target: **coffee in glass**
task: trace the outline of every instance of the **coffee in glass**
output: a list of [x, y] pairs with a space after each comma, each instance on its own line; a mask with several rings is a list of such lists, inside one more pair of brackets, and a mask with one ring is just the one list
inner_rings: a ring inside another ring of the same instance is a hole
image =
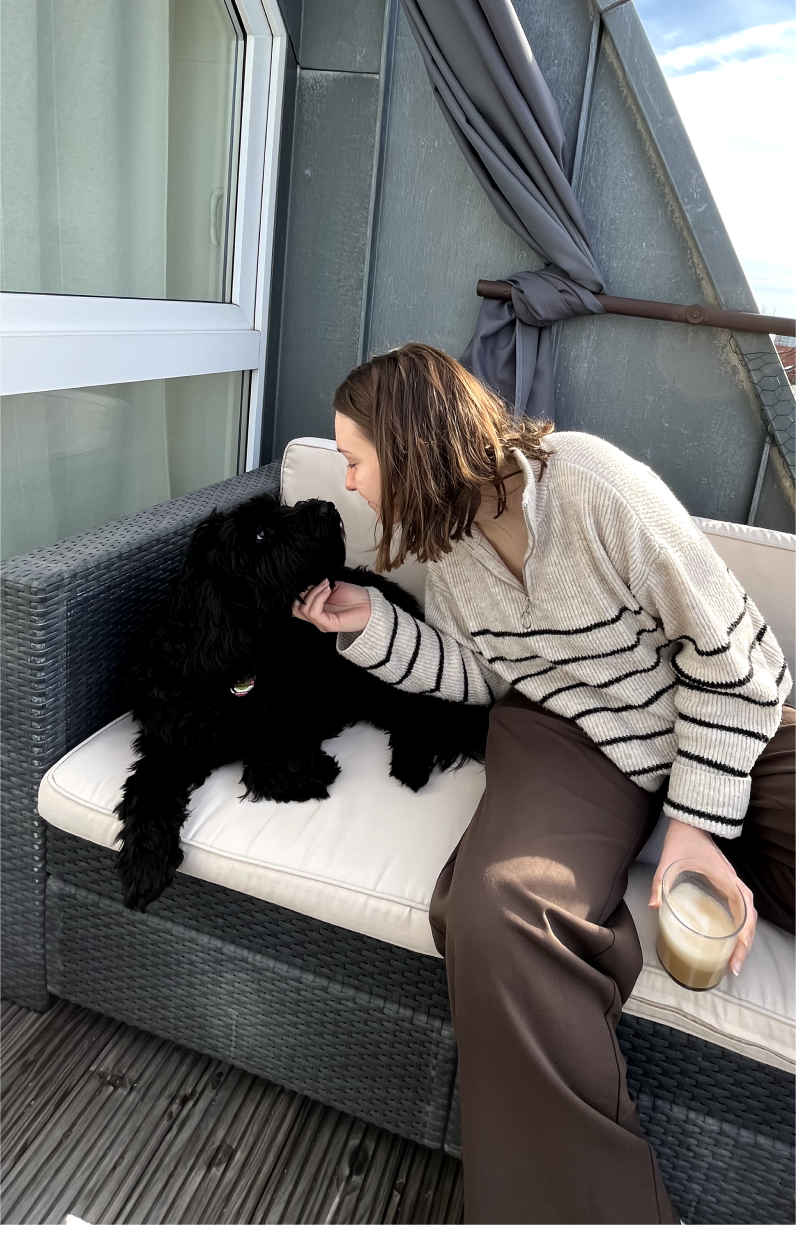
[[701, 859], [685, 859], [672, 863], [663, 875], [656, 947], [659, 960], [669, 975], [682, 986], [695, 990], [707, 990], [716, 986], [723, 977], [739, 934], [746, 920], [747, 912], [743, 896], [732, 876], [717, 866], [712, 867]]

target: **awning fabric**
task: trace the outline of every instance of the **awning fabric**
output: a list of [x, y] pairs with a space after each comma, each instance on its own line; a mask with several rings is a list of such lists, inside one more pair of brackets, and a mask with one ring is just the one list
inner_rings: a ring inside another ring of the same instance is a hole
[[518, 273], [508, 278], [513, 290], [511, 302], [483, 300], [473, 337], [460, 361], [515, 405], [518, 413], [553, 417], [553, 379], [550, 323], [578, 315], [604, 312], [593, 294], [603, 290], [603, 281], [590, 249], [582, 213], [565, 173], [566, 155], [564, 136], [558, 112], [510, 0], [400, 0], [423, 58], [435, 97], [462, 152], [498, 214], [547, 265], [540, 271]]

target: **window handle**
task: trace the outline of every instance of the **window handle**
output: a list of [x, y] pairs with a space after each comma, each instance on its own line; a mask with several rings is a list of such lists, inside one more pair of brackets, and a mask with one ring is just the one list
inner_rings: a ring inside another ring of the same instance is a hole
[[223, 215], [224, 189], [215, 189], [210, 196], [210, 238], [213, 245], [220, 245], [223, 228], [222, 223]]

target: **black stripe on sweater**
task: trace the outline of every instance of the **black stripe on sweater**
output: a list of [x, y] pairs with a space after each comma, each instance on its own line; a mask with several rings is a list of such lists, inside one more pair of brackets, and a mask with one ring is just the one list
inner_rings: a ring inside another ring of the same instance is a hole
[[522, 637], [530, 637], [546, 635], [574, 636], [589, 633], [616, 624], [625, 613], [640, 615], [643, 610], [642, 606], [634, 609], [623, 606], [616, 615], [607, 620], [599, 621], [580, 628], [568, 629], [544, 629], [513, 631], [496, 631], [485, 628], [471, 632], [471, 637], [490, 636], [499, 638]]
[[749, 776], [749, 771], [741, 770], [683, 749], [678, 749], [678, 756], [682, 757], [708, 767], [730, 775], [745, 778]]
[[467, 671], [463, 653], [461, 656], [463, 677], [463, 695], [462, 702], [465, 703], [468, 701], [469, 691], [469, 685]]
[[709, 729], [723, 731], [748, 737], [748, 738], [763, 741], [767, 743], [770, 739], [766, 734], [730, 725], [721, 724], [691, 716], [682, 712], [678, 712], [679, 718], [686, 722]]
[[[648, 667], [633, 669], [603, 682], [592, 684], [585, 682], [574, 682], [552, 690], [538, 700], [538, 705], [543, 705], [554, 697], [564, 692], [581, 688], [602, 689], [609, 687], [639, 675], [650, 673], [658, 668], [661, 662], [661, 651], [669, 644], [668, 642], [656, 648], [656, 658], [654, 663]], [[534, 673], [514, 679], [511, 683], [514, 688], [522, 681], [530, 678]]]
[[435, 628], [434, 631], [437, 637], [439, 645], [439, 661], [433, 693], [439, 693], [443, 674], [444, 664], [444, 644], [440, 634]]
[[410, 676], [416, 662], [420, 649], [422, 637], [422, 631], [416, 619], [412, 617], [416, 630], [416, 639], [412, 655], [405, 671], [397, 680], [391, 683], [395, 686], [400, 685]]
[[654, 739], [673, 734], [675, 730], [673, 726], [668, 728], [662, 729], [648, 733], [629, 734], [622, 736], [596, 742], [602, 750], [603, 749], [615, 745], [633, 741]]
[[[712, 650], [703, 650], [688, 632], [681, 632], [680, 636], [671, 638], [672, 645], [677, 641], [689, 641], [700, 658], [711, 658], [715, 655], [725, 655], [733, 646], [732, 641], [725, 641], [723, 646], [714, 646]], [[749, 602], [749, 595], [744, 593], [744, 605], [739, 616], [728, 626], [727, 637], [731, 637], [746, 614], [746, 606]], [[759, 631], [762, 636], [767, 626]]]
[[[557, 660], [544, 660], [548, 663], [548, 667], [529, 675], [542, 675], [555, 668], [570, 665], [581, 662], [603, 659], [631, 652], [639, 647], [643, 635], [656, 632], [660, 627], [657, 623], [652, 629], [637, 629], [636, 640], [629, 645], [600, 653], [579, 655]], [[542, 655], [527, 655], [516, 657], [492, 656], [486, 659], [487, 663], [492, 664], [497, 662], [514, 663], [544, 659]]]
[[[750, 697], [744, 694], [728, 691], [715, 694], [722, 699], [736, 699], [759, 707], [768, 708], [780, 705], [779, 698], [758, 700]], [[695, 684], [687, 684], [682, 686], [692, 692], [708, 693], [712, 693], [713, 690], [704, 689]]]
[[[732, 698], [763, 708], [769, 708], [781, 705], [779, 698], [758, 700], [745, 694], [729, 691], [722, 691], [716, 692], [713, 687], [703, 689], [702, 682], [693, 682], [689, 683], [681, 682], [688, 691], [714, 694], [721, 699]], [[787, 665], [784, 659], [783, 663], [775, 682], [775, 687], [778, 689], [787, 670]]]
[[619, 714], [646, 708], [658, 700], [676, 687], [674, 683], [662, 687], [648, 698], [640, 703], [621, 706], [602, 706], [590, 708], [568, 717], [571, 721], [576, 722], [582, 719], [598, 713], [606, 713]]
[[669, 770], [671, 767], [671, 762], [665, 762], [654, 765], [622, 772], [629, 777], [639, 776], [664, 770]]
[[367, 666], [362, 670], [373, 671], [386, 665], [390, 662], [398, 628], [398, 610], [390, 603], [393, 613], [393, 625], [386, 656], [372, 665]]
[[715, 814], [711, 814], [705, 813], [687, 805], [674, 801], [667, 797], [664, 803], [664, 810], [667, 805], [677, 810], [685, 812], [691, 815], [708, 821], [712, 821], [731, 826], [743, 826], [744, 818], [738, 819], [725, 817]]
[[[540, 636], [544, 635], [571, 636], [589, 633], [601, 628], [608, 627], [618, 622], [624, 614], [641, 615], [645, 609], [640, 606], [634, 610], [624, 606], [611, 619], [597, 622], [581, 628], [569, 629], [545, 629], [514, 631], [496, 631], [488, 629], [480, 629], [470, 633], [474, 638], [486, 635], [499, 638]], [[712, 649], [703, 650], [689, 634], [684, 634], [669, 640], [673, 643], [680, 641], [688, 641], [700, 657], [710, 657], [728, 652], [732, 645], [728, 642]], [[741, 623], [747, 613], [748, 596], [744, 592], [742, 611], [727, 628], [728, 638]], [[763, 626], [756, 639], [761, 641], [767, 626]]]
[[679, 681], [685, 686], [691, 688], [699, 688], [709, 691], [719, 693], [728, 690], [742, 687], [750, 682], [755, 676], [755, 671], [752, 660], [752, 654], [756, 645], [758, 645], [765, 633], [767, 627], [765, 624], [753, 638], [748, 654], [749, 670], [747, 674], [738, 680], [730, 682], [708, 682], [692, 676], [681, 668], [677, 660], [677, 654], [672, 656], [671, 665]]

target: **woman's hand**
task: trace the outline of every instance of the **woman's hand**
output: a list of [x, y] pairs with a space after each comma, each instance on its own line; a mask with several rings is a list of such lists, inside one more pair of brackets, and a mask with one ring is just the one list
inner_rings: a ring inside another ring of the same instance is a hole
[[747, 906], [747, 918], [730, 959], [729, 966], [733, 974], [737, 976], [754, 939], [757, 917], [752, 892], [738, 878], [733, 868], [716, 845], [707, 831], [673, 819], [666, 833], [660, 862], [653, 879], [649, 906], [655, 908], [660, 907], [662, 877], [669, 865], [682, 858], [698, 858], [727, 872], [740, 888]]
[[293, 605], [292, 616], [313, 623], [320, 631], [325, 633], [360, 632], [366, 627], [371, 615], [370, 597], [366, 588], [354, 584], [341, 582], [332, 588], [326, 580], [305, 591]]

